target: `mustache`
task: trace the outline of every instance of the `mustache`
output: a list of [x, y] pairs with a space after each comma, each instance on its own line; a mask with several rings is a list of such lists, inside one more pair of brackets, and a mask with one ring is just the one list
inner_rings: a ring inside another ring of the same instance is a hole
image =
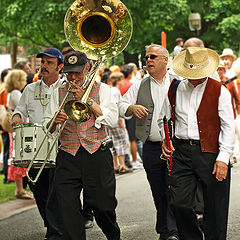
[[44, 71], [48, 73], [49, 73], [48, 69], [47, 71], [46, 68], [41, 68], [39, 72], [40, 72], [40, 74]]

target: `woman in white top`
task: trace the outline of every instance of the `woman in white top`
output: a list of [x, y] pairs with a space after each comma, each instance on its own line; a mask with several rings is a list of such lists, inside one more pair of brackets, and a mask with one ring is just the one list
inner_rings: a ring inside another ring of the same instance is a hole
[[[5, 88], [8, 93], [7, 104], [7, 108], [13, 111], [16, 107], [17, 106], [21, 96], [21, 92], [25, 86], [26, 82], [27, 76], [25, 72], [21, 70], [11, 70], [6, 77], [5, 82]], [[16, 185], [16, 191], [15, 195], [17, 198], [24, 199], [33, 199], [33, 194], [29, 193], [24, 190], [23, 185], [22, 178], [26, 176], [26, 168], [14, 167], [11, 163], [11, 166], [9, 166], [8, 175], [8, 180], [15, 181]], [[10, 151], [9, 158], [11, 158], [13, 147], [12, 135], [13, 134], [9, 133], [10, 141]]]

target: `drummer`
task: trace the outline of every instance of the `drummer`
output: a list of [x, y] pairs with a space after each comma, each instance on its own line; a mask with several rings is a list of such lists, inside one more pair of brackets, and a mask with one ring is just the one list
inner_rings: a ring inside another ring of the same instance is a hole
[[[38, 54], [36, 58], [41, 58], [41, 66], [39, 74], [39, 80], [31, 84], [27, 85], [22, 94], [20, 101], [13, 114], [12, 119], [12, 126], [26, 122], [41, 124], [43, 113], [49, 102], [50, 97], [54, 89], [58, 88], [62, 84], [62, 80], [60, 78], [60, 73], [63, 67], [63, 55], [57, 48], [48, 48], [43, 52]], [[55, 168], [44, 168], [39, 178], [35, 185], [29, 183], [29, 186], [34, 195], [39, 212], [43, 219], [45, 227], [48, 228], [44, 239], [52, 239], [56, 240], [61, 239], [61, 233], [59, 229], [60, 219], [55, 191], [52, 182], [54, 175]], [[29, 173], [31, 178], [35, 178], [38, 171], [38, 169], [32, 169]]]

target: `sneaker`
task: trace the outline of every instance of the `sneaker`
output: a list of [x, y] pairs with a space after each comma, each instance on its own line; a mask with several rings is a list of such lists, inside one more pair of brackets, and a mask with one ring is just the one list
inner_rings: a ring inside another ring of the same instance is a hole
[[132, 162], [132, 163], [133, 169], [132, 167], [133, 170], [142, 169], [143, 168], [143, 164], [141, 163], [137, 160], [137, 161]]

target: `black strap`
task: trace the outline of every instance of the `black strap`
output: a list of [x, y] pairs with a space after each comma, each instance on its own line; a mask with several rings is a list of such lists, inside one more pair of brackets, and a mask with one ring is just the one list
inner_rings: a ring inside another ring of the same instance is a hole
[[[176, 94], [177, 89], [181, 81], [182, 80], [179, 80], [175, 79], [175, 83], [173, 87], [172, 98], [172, 103], [174, 98], [174, 97]], [[175, 104], [175, 103], [174, 102], [174, 104]]]

